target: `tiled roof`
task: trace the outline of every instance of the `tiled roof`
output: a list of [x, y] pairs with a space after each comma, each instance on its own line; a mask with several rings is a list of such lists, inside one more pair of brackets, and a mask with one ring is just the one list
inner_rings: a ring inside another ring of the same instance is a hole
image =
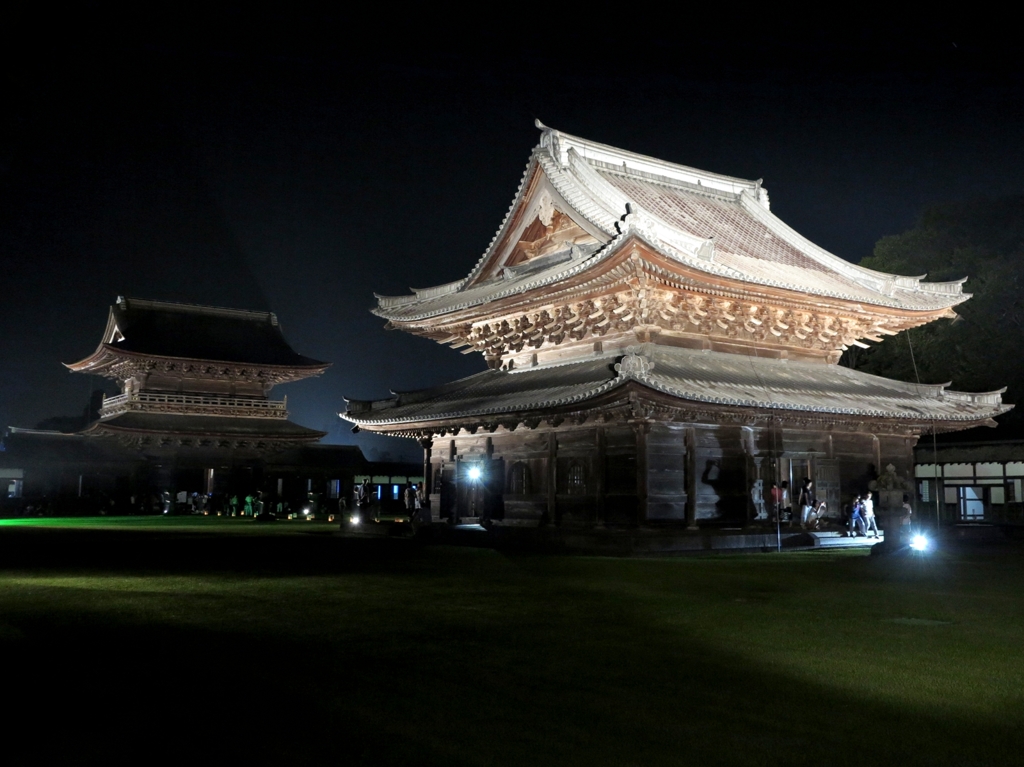
[[766, 225], [746, 212], [737, 200], [701, 195], [664, 183], [657, 183], [639, 177], [599, 170], [601, 175], [630, 199], [636, 201], [641, 208], [681, 231], [702, 239], [714, 239], [716, 259], [723, 254], [733, 254], [776, 264], [822, 272], [829, 272], [825, 266], [810, 258], [792, 243], [773, 235]]
[[285, 339], [274, 313], [238, 310], [126, 298], [120, 298], [111, 309], [103, 342], [112, 349], [137, 354], [251, 365], [324, 368], [327, 364], [296, 353]]
[[932, 420], [948, 422], [982, 421], [1011, 409], [1001, 403], [1000, 393], [970, 394], [949, 391], [940, 385], [916, 385], [873, 376], [840, 366], [648, 345], [642, 353], [651, 364], [649, 372], [620, 375], [616, 370], [616, 358], [610, 356], [576, 363], [508, 372], [492, 370], [433, 389], [401, 394], [391, 399], [368, 403], [352, 401], [343, 417], [366, 426], [424, 422], [443, 422], [458, 418], [519, 413], [574, 405], [632, 380], [685, 402], [776, 410], [886, 418], [919, 422]]
[[[512, 205], [490, 246], [466, 279], [434, 288], [422, 289], [409, 296], [379, 297], [378, 316], [414, 322], [552, 284], [598, 265], [614, 251], [628, 204], [638, 235], [658, 250], [688, 267], [758, 285], [779, 287], [799, 292], [860, 302], [865, 304], [921, 311], [938, 311], [966, 300], [959, 283], [923, 283], [919, 278], [889, 275], [861, 268], [814, 245], [770, 213], [767, 194], [759, 182], [721, 176], [638, 155], [544, 128]], [[601, 248], [536, 272], [481, 281], [517, 219], [511, 213], [525, 201], [529, 180], [541, 172], [577, 216], [605, 235]]]
[[150, 433], [155, 435], [208, 437], [243, 437], [277, 439], [299, 439], [318, 440], [327, 434], [282, 419], [240, 418], [209, 416], [157, 414], [130, 412], [90, 424], [82, 433], [88, 435], [117, 432]]
[[26, 429], [11, 428], [5, 440], [6, 450], [0, 452], [0, 467], [23, 467], [27, 465], [54, 465], [84, 463], [116, 463], [137, 457], [127, 452], [116, 443], [89, 439], [77, 433], [70, 434]]

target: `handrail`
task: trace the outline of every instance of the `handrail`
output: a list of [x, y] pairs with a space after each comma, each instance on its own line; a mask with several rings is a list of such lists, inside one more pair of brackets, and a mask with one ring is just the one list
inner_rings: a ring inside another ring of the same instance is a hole
[[184, 394], [136, 391], [110, 397], [105, 397], [99, 412], [102, 419], [130, 411], [174, 412], [178, 411], [195, 412], [218, 410], [228, 410], [245, 417], [264, 417], [283, 418], [287, 417], [287, 400], [270, 400], [258, 398], [229, 397], [201, 394]]

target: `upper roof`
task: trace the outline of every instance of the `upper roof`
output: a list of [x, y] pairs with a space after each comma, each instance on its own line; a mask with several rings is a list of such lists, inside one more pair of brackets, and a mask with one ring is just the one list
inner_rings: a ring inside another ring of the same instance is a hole
[[[770, 212], [768, 195], [761, 182], [729, 177], [654, 159], [552, 130], [538, 122], [541, 134], [508, 214], [481, 258], [465, 279], [398, 297], [378, 296], [377, 315], [400, 322], [428, 319], [554, 283], [594, 267], [611, 257], [631, 234], [684, 267], [719, 278], [899, 310], [938, 312], [966, 300], [961, 281], [928, 284], [919, 277], [896, 276], [861, 268], [811, 243]], [[538, 215], [550, 221], [552, 209], [566, 215], [582, 235], [559, 251], [518, 264], [512, 258], [518, 242]]]
[[329, 364], [296, 353], [283, 336], [275, 314], [271, 313], [118, 297], [116, 304], [110, 307], [108, 322], [101, 342], [94, 355], [67, 366], [76, 371], [93, 372], [104, 352], [137, 356], [150, 356], [285, 368], [306, 368], [312, 374], [327, 368]]
[[455, 419], [519, 414], [568, 407], [585, 402], [632, 381], [685, 402], [758, 409], [892, 419], [910, 423], [946, 422], [956, 430], [981, 423], [1012, 408], [1001, 402], [1001, 391], [977, 394], [950, 391], [943, 385], [917, 385], [874, 376], [842, 366], [685, 349], [653, 344], [632, 349], [617, 365], [615, 355], [579, 362], [506, 372], [491, 370], [428, 390], [398, 394], [391, 399], [372, 402], [349, 401], [348, 411], [340, 415], [348, 420], [373, 428], [418, 423], [450, 423]]

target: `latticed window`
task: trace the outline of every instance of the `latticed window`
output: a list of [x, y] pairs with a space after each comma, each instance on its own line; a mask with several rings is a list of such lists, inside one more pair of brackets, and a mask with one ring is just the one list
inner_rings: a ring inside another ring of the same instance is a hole
[[582, 464], [577, 461], [573, 461], [568, 468], [567, 482], [569, 495], [582, 495], [586, 493], [586, 487], [584, 471]]
[[528, 468], [524, 462], [517, 462], [512, 465], [510, 472], [509, 479], [510, 494], [517, 495], [523, 495], [529, 493], [529, 483]]

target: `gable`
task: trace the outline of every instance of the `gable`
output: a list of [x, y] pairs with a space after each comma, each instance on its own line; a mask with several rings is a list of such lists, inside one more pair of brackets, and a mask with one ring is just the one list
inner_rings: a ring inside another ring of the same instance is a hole
[[523, 194], [518, 197], [499, 234], [482, 264], [466, 287], [501, 276], [506, 268], [528, 266], [530, 262], [541, 259], [546, 262], [557, 261], [560, 253], [569, 258], [573, 248], [595, 248], [608, 241], [609, 237], [576, 211], [551, 184], [541, 168], [535, 167]]

